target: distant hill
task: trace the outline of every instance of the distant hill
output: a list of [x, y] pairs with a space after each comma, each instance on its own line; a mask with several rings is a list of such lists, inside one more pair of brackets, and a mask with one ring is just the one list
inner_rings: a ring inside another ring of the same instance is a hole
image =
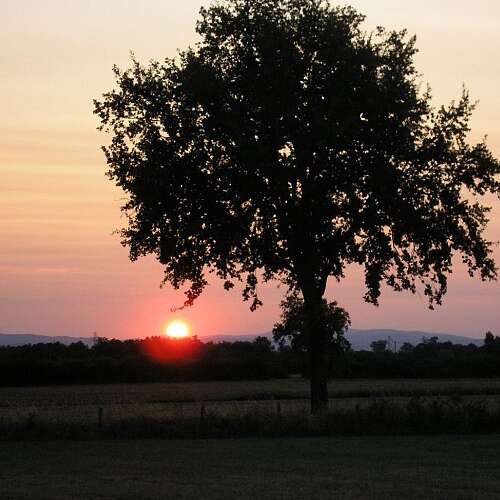
[[[483, 339], [472, 338], [470, 337], [421, 331], [406, 331], [385, 329], [361, 330], [353, 329], [348, 331], [347, 338], [351, 343], [353, 350], [370, 350], [370, 344], [374, 341], [391, 339], [393, 349], [396, 342], [396, 348], [399, 349], [403, 343], [407, 342], [416, 345], [422, 342], [422, 338], [438, 337], [440, 343], [449, 341], [455, 344], [467, 345], [472, 343], [479, 346], [483, 345]], [[214, 335], [216, 336], [201, 337], [201, 340], [208, 342], [216, 342], [253, 341], [258, 335]], [[264, 333], [260, 335], [272, 339], [272, 333]]]
[[28, 334], [0, 334], [0, 346], [17, 346], [42, 343], [54, 343], [58, 342], [67, 345], [81, 341], [88, 345], [92, 345], [93, 339], [89, 337], [52, 336]]
[[396, 344], [396, 348], [399, 349], [403, 343], [407, 342], [411, 344], [416, 345], [422, 342], [423, 338], [438, 337], [439, 342], [450, 342], [463, 345], [474, 344], [479, 346], [483, 346], [483, 339], [471, 338], [471, 337], [420, 331], [405, 331], [385, 329], [375, 330], [359, 330], [353, 329], [348, 332], [347, 338], [351, 343], [353, 350], [369, 350], [372, 342], [378, 340], [386, 340], [390, 339], [392, 343], [392, 349], [394, 349], [394, 341]]
[[[351, 343], [353, 350], [369, 350], [372, 342], [378, 340], [386, 340], [390, 337], [393, 349], [395, 341], [397, 350], [405, 341], [415, 345], [422, 342], [423, 337], [429, 338], [436, 336], [440, 342], [444, 342], [449, 341], [455, 344], [459, 344], [466, 345], [471, 343], [479, 346], [483, 345], [483, 339], [471, 338], [470, 337], [421, 331], [407, 331], [383, 329], [365, 330], [359, 330], [353, 329], [348, 332], [347, 338]], [[30, 344], [59, 342], [66, 345], [80, 341], [87, 345], [92, 345], [93, 339], [89, 337], [51, 336], [27, 334], [0, 334], [0, 346], [17, 346]], [[272, 334], [268, 332], [262, 334], [201, 336], [200, 339], [205, 342], [212, 342], [217, 343], [221, 342], [252, 341], [258, 336], [262, 336], [272, 339]]]

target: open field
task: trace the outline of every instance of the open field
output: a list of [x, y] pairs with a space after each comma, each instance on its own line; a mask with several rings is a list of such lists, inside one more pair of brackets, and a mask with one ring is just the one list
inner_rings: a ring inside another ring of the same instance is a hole
[[309, 419], [308, 384], [304, 379], [292, 378], [286, 380], [230, 382], [45, 387], [0, 389], [0, 439], [58, 439], [76, 438], [83, 439], [161, 437], [169, 438], [267, 436], [295, 436], [299, 435], [401, 432], [497, 432], [500, 428], [500, 380], [491, 379], [437, 380], [336, 380], [331, 382], [330, 421], [319, 430]]
[[[100, 385], [0, 388], [0, 409], [10, 407], [76, 406], [95, 405], [152, 404], [217, 401], [244, 401], [306, 399], [309, 397], [309, 382], [301, 377], [275, 380], [255, 381], [229, 381]], [[434, 395], [500, 395], [500, 379], [337, 379], [329, 382], [330, 398], [365, 397], [415, 396]]]
[[71, 498], [80, 499], [196, 499], [297, 499], [314, 498], [377, 499], [398, 498], [421, 499], [500, 499], [500, 436], [388, 437], [365, 437], [289, 439], [169, 441], [116, 441], [4, 443], [0, 447], [0, 472], [1, 496], [2, 500]]

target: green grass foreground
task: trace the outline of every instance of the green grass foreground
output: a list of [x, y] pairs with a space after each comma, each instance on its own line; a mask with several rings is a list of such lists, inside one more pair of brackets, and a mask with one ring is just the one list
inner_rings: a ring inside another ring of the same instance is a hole
[[0, 482], [2, 499], [55, 499], [64, 498], [87, 499], [218, 499], [364, 499], [412, 498], [431, 499], [500, 499], [500, 436], [460, 436], [430, 437], [348, 437], [326, 438], [172, 441], [145, 440], [141, 441], [41, 442], [2, 443], [0, 447]]

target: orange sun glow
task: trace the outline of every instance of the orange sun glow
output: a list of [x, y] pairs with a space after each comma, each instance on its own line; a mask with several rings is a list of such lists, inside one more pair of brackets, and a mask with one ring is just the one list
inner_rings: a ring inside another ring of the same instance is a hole
[[190, 329], [187, 323], [181, 320], [176, 320], [169, 323], [166, 329], [166, 335], [171, 338], [178, 339], [182, 339], [188, 337], [190, 333]]

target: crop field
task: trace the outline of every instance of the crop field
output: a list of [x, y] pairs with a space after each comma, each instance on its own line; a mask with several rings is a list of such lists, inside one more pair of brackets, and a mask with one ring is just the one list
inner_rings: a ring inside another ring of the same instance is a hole
[[[132, 384], [68, 386], [0, 388], [0, 408], [13, 407], [80, 406], [91, 405], [179, 403], [203, 402], [307, 399], [309, 395], [309, 381], [298, 377], [285, 379], [258, 381], [230, 381]], [[330, 398], [335, 399], [362, 397], [419, 396], [432, 395], [500, 395], [500, 379], [338, 379], [330, 381], [329, 386]]]
[[1, 498], [5, 500], [75, 498], [92, 500], [118, 498], [125, 500], [166, 498], [171, 499], [246, 499], [265, 498], [293, 500], [298, 499], [378, 499], [397, 498], [420, 499], [500, 499], [500, 436], [472, 436], [410, 436], [358, 437], [173, 441], [150, 440], [74, 442], [11, 442], [0, 445], [0, 474]]
[[[229, 418], [236, 437], [243, 424], [252, 428], [250, 435], [259, 427], [268, 427], [267, 421], [277, 426], [276, 419], [293, 420], [295, 427], [289, 429], [289, 434], [302, 433], [305, 425], [298, 423], [308, 420], [308, 381], [298, 378], [281, 380], [234, 382], [214, 382], [157, 384], [36, 387], [0, 388], [0, 438], [15, 427], [17, 436], [23, 436], [23, 429], [31, 430], [49, 426], [48, 436], [52, 435], [57, 428], [74, 430], [80, 427], [81, 434], [105, 427], [108, 431], [115, 426], [128, 427], [127, 432], [133, 436], [148, 427], [149, 437], [159, 430], [171, 438], [183, 433], [175, 427], [187, 421], [192, 426], [201, 420], [225, 419], [216, 425], [226, 426]], [[330, 413], [342, 415], [345, 421], [350, 413], [360, 420], [383, 420], [395, 410], [405, 411], [411, 406], [414, 419], [424, 411], [428, 418], [444, 418], [452, 413], [454, 419], [467, 419], [471, 413], [477, 421], [479, 412], [500, 415], [500, 379], [431, 380], [403, 380], [335, 380], [330, 383]], [[249, 425], [249, 418], [256, 421]]]

